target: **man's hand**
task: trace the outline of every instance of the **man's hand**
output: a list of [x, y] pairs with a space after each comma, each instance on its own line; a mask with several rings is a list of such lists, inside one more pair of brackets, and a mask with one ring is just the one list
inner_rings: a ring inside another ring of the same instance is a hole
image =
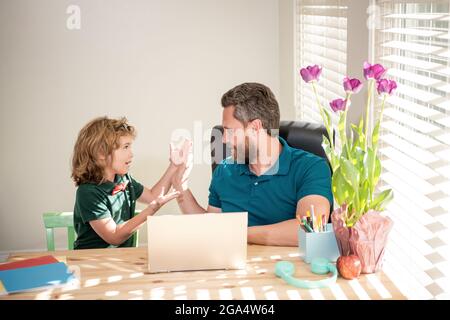
[[188, 162], [188, 158], [192, 155], [192, 141], [189, 141], [191, 140], [185, 138], [181, 147], [182, 148], [175, 147], [173, 143], [170, 143], [170, 159], [171, 164], [177, 167], [184, 165]]
[[193, 166], [192, 143], [189, 139], [185, 139], [181, 149], [174, 148], [173, 144], [170, 144], [170, 157], [171, 165], [177, 166], [177, 169], [172, 177], [172, 181], [173, 187], [177, 190], [181, 192], [187, 190], [188, 186], [187, 184], [189, 175], [191, 171]]

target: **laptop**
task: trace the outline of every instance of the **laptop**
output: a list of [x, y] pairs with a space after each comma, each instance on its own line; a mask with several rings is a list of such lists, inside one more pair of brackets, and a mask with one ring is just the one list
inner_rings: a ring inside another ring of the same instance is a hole
[[245, 269], [247, 254], [247, 212], [229, 213], [181, 214], [173, 215], [151, 216], [147, 217], [148, 243], [148, 271], [152, 273], [161, 272], [224, 269]]

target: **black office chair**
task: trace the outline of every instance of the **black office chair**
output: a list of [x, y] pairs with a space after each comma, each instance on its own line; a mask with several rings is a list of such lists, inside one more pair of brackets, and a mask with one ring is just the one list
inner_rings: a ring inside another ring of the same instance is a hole
[[[280, 126], [279, 135], [286, 140], [291, 147], [302, 149], [328, 160], [322, 146], [322, 135], [328, 136], [325, 126], [303, 121], [280, 121]], [[222, 141], [223, 128], [220, 124], [213, 128], [211, 135], [211, 148], [212, 172], [216, 168], [217, 164], [230, 155], [230, 151]], [[334, 133], [333, 131], [333, 142], [334, 140]]]

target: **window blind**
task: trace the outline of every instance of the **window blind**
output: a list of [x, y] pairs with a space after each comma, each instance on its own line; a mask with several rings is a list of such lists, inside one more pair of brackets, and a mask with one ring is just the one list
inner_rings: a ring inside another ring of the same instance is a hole
[[[318, 94], [324, 107], [328, 107], [329, 102], [345, 94], [342, 88], [342, 80], [346, 74], [347, 56], [347, 0], [296, 0], [295, 28], [296, 71], [298, 71], [303, 67], [316, 64], [322, 66], [322, 74], [317, 86]], [[322, 122], [311, 85], [304, 83], [299, 75], [296, 78], [296, 118], [301, 120], [320, 123]], [[332, 113], [334, 123], [338, 118]]]
[[381, 178], [383, 183], [393, 189], [395, 194], [394, 200], [388, 207], [388, 213], [394, 220], [398, 232], [392, 232], [392, 257], [401, 261], [409, 261], [409, 273], [435, 297], [444, 291], [444, 281], [430, 270], [443, 271], [446, 259], [450, 259], [448, 249], [450, 241], [448, 232], [450, 204], [450, 69], [450, 28], [449, 1], [398, 1], [376, 0], [380, 16], [380, 24], [375, 31], [375, 60], [388, 68], [387, 77], [395, 79], [399, 85], [395, 95], [387, 99], [380, 137], [380, 152], [382, 156], [383, 172]]

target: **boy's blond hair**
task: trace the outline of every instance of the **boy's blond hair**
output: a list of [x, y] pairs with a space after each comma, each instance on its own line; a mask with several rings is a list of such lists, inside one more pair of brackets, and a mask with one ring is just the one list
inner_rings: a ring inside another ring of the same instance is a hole
[[74, 148], [72, 160], [72, 172], [71, 176], [76, 186], [85, 183], [92, 183], [99, 184], [104, 182], [104, 166], [99, 159], [99, 156], [109, 157], [115, 149], [119, 148], [119, 137], [129, 135], [135, 138], [136, 134], [134, 127], [129, 125], [125, 117], [118, 119], [110, 119], [105, 116], [94, 119], [84, 126], [79, 133]]

